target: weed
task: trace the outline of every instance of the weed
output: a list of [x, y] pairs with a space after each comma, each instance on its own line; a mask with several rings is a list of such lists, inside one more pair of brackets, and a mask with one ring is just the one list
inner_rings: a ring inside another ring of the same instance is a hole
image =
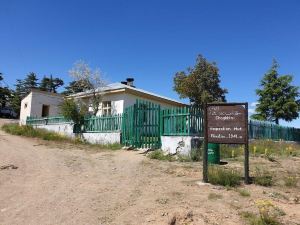
[[[278, 207], [274, 206], [272, 202], [268, 200], [257, 200], [255, 203], [259, 210], [260, 218], [260, 219], [262, 222], [262, 224], [271, 225], [279, 225], [281, 224], [276, 217], [281, 216], [286, 214], [281, 210]], [[282, 213], [277, 213], [280, 212]]]
[[208, 195], [208, 199], [211, 200], [222, 199], [223, 197], [221, 194], [211, 193]]
[[249, 197], [250, 196], [250, 192], [245, 189], [237, 189], [237, 191], [241, 196], [245, 197]]
[[278, 192], [272, 192], [274, 193], [270, 193], [269, 196], [275, 198], [279, 199], [288, 200], [288, 197], [285, 195]]
[[257, 167], [256, 168], [254, 180], [254, 183], [258, 185], [265, 186], [272, 186], [273, 184], [273, 178], [270, 172], [267, 171]]
[[157, 202], [160, 204], [167, 204], [169, 201], [169, 199], [165, 198], [158, 198], [160, 199], [156, 199], [156, 203]]
[[296, 176], [288, 176], [284, 178], [284, 180], [285, 186], [290, 187], [296, 187], [298, 182], [298, 180]]
[[154, 159], [166, 161], [173, 161], [174, 159], [171, 155], [167, 154], [166, 154], [161, 150], [156, 150], [152, 152], [151, 152], [147, 155], [150, 159]]
[[210, 183], [215, 185], [219, 185], [233, 187], [239, 185], [240, 183], [241, 178], [240, 174], [236, 171], [231, 169], [224, 169], [218, 166], [210, 166], [209, 169], [208, 174], [208, 178]]

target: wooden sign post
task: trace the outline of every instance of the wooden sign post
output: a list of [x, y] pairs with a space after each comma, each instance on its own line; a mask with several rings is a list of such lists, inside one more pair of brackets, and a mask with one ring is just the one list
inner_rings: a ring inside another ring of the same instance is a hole
[[208, 177], [208, 143], [231, 144], [241, 144], [245, 145], [245, 152], [244, 150], [245, 158], [244, 163], [245, 175], [245, 183], [248, 184], [250, 183], [249, 176], [249, 156], [248, 133], [248, 103], [211, 103], [205, 105], [204, 114], [204, 143], [203, 166], [203, 182], [209, 182]]

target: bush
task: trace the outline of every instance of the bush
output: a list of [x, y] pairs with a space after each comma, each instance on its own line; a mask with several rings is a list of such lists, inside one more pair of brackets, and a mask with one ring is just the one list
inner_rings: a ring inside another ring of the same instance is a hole
[[80, 125], [84, 123], [84, 117], [88, 112], [88, 108], [83, 102], [79, 101], [76, 102], [73, 98], [69, 99], [65, 99], [60, 106], [60, 108], [61, 112], [65, 119], [72, 120], [75, 124]]
[[273, 179], [272, 174], [269, 172], [265, 170], [261, 169], [257, 167], [256, 168], [255, 176], [254, 178], [254, 182], [255, 184], [268, 187], [268, 186], [272, 186], [274, 182]]
[[210, 183], [215, 185], [219, 185], [233, 187], [238, 186], [240, 183], [241, 178], [240, 174], [236, 171], [231, 169], [224, 169], [218, 166], [210, 166], [208, 172], [208, 178]]
[[168, 154], [167, 155], [161, 150], [156, 150], [152, 152], [151, 152], [147, 155], [150, 159], [154, 159], [166, 161], [172, 161], [174, 160], [172, 156]]
[[249, 197], [250, 196], [250, 192], [244, 189], [237, 189], [237, 191], [241, 196], [245, 197]]

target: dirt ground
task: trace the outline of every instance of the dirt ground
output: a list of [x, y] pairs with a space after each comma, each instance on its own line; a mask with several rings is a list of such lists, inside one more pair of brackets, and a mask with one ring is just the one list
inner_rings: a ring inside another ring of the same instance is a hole
[[[215, 224], [247, 224], [240, 214], [245, 211], [258, 212], [254, 202], [259, 199], [269, 199], [287, 214], [279, 218], [285, 224], [300, 224], [300, 205], [295, 199], [300, 196], [299, 188], [287, 188], [283, 186], [278, 186], [269, 188], [252, 185], [243, 186], [239, 189], [246, 189], [251, 193], [251, 197], [243, 197], [234, 189], [227, 189], [223, 187], [197, 184], [202, 179], [200, 163], [163, 162], [149, 159], [139, 152], [122, 150], [114, 151], [90, 151], [66, 144], [57, 144], [39, 140], [9, 135], [0, 130], [0, 225], [25, 224], [35, 225], [48, 224], [110, 224], [114, 225], [171, 224], [171, 220], [177, 218], [175, 224]], [[277, 171], [283, 171], [291, 167], [299, 173], [300, 165], [300, 158], [292, 157], [275, 163], [264, 161], [259, 161], [254, 163], [266, 163]], [[211, 200], [208, 196], [212, 193], [219, 194], [219, 198]], [[242, 166], [241, 162], [235, 161], [228, 164]], [[6, 120], [0, 120], [0, 125], [6, 122]]]

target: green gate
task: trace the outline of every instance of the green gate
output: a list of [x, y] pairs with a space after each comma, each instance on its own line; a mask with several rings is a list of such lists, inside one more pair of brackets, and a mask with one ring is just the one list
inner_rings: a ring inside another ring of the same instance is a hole
[[156, 149], [161, 147], [160, 127], [161, 121], [160, 113], [161, 109], [159, 104], [155, 104], [151, 102], [147, 101], [140, 100], [136, 100], [135, 104], [129, 107], [124, 110], [124, 114], [122, 126], [122, 144], [136, 148], [147, 148]]

